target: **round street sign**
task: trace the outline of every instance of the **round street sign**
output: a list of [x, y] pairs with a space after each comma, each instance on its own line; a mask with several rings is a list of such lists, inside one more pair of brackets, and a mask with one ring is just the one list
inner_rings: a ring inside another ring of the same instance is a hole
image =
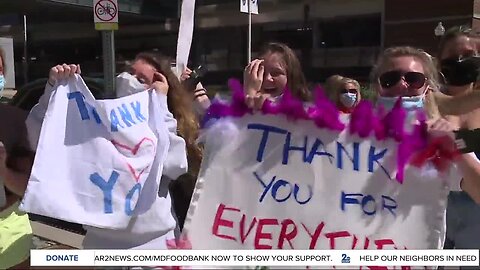
[[95, 23], [104, 22], [118, 22], [118, 9], [116, 1], [115, 2], [111, 0], [101, 0], [95, 3], [94, 10]]

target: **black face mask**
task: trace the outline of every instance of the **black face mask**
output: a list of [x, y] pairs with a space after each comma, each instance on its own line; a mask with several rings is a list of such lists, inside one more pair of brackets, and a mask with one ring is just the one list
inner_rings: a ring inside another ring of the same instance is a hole
[[463, 86], [477, 81], [477, 77], [479, 76], [480, 61], [480, 57], [474, 56], [473, 57], [463, 58], [456, 57], [452, 58], [445, 59], [441, 61], [441, 71], [445, 79], [445, 83], [448, 85], [457, 86]]

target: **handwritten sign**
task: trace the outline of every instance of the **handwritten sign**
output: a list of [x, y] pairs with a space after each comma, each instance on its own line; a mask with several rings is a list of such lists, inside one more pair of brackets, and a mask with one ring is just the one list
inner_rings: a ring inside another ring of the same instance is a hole
[[397, 142], [392, 140], [379, 141], [350, 135], [348, 130], [340, 132], [317, 128], [312, 121], [300, 120], [294, 122], [281, 115], [248, 115], [238, 118], [221, 118], [204, 133], [205, 157], [185, 226], [194, 249], [418, 249], [438, 249], [443, 245], [444, 229], [444, 214], [448, 189], [443, 179], [436, 171], [425, 173], [425, 169], [406, 167], [404, 183], [394, 180], [396, 173]]
[[58, 85], [51, 98], [41, 131], [37, 152], [22, 208], [29, 212], [102, 228], [125, 228], [132, 216], [147, 212], [157, 196], [159, 183], [168, 145], [168, 136], [163, 117], [158, 111], [159, 106], [155, 91], [146, 91], [114, 100], [96, 100], [80, 77], [76, 76], [63, 84]]

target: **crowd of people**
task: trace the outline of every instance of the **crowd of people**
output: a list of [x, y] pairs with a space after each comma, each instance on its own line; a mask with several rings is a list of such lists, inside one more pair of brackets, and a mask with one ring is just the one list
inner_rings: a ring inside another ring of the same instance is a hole
[[[191, 85], [187, 83], [192, 71], [188, 68], [179, 78], [173, 73], [168, 59], [155, 53], [140, 53], [125, 72], [117, 76], [117, 81], [144, 85], [141, 89], [156, 91], [162, 100], [170, 146], [162, 177], [171, 183], [163, 191], [171, 194], [171, 202], [160, 197], [146, 213], [134, 217], [126, 230], [113, 230], [88, 227], [84, 242], [84, 248], [95, 249], [139, 249], [165, 249], [165, 236], [172, 236], [182, 230], [202, 160], [202, 147], [196, 143], [200, 127], [199, 122], [210, 104], [206, 90], [201, 83]], [[480, 64], [478, 49], [469, 32], [463, 27], [455, 27], [446, 32], [440, 43], [437, 58], [419, 49], [406, 46], [386, 49], [380, 56], [371, 73], [370, 91], [377, 93], [373, 101], [387, 110], [391, 109], [400, 98], [402, 108], [412, 113], [419, 109], [424, 110], [428, 116], [428, 130], [430, 137], [446, 136], [452, 139], [442, 147], [455, 148], [455, 129], [480, 129], [480, 98], [476, 90]], [[43, 96], [31, 112], [10, 112], [20, 110], [5, 104], [0, 105], [0, 115], [24, 115], [16, 119], [10, 118], [9, 129], [16, 129], [13, 136], [3, 126], [0, 130], [0, 140], [5, 144], [0, 147], [0, 178], [3, 182], [7, 200], [0, 210], [0, 268], [27, 268], [32, 233], [27, 214], [18, 210], [19, 202], [24, 194], [32, 167], [42, 123], [52, 92], [57, 82], [82, 72], [77, 64], [63, 64], [51, 68]], [[439, 228], [446, 238], [445, 248], [468, 249], [480, 249], [480, 162], [474, 153], [466, 153], [455, 159], [452, 174], [431, 176], [442, 179], [442, 188], [449, 191], [446, 212], [446, 229]], [[313, 99], [299, 60], [292, 49], [282, 43], [268, 43], [259, 53], [258, 58], [249, 63], [244, 70], [243, 84], [246, 96], [245, 102], [252, 109], [259, 110], [267, 99], [276, 103], [288, 88], [293, 96], [309, 104]], [[352, 78], [336, 75], [329, 78], [324, 85], [327, 95], [342, 114], [350, 114], [362, 100], [360, 83]], [[4, 56], [0, 54], [0, 92], [3, 88]], [[134, 94], [136, 92], [117, 93], [117, 97]], [[181, 168], [188, 162], [188, 171]]]

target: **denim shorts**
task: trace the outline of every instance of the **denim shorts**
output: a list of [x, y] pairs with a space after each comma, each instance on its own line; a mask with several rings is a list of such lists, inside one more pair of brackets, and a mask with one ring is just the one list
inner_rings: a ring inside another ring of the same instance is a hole
[[480, 249], [480, 205], [473, 201], [467, 193], [463, 192], [450, 192], [448, 199], [447, 214], [447, 244], [448, 248], [463, 249]]

